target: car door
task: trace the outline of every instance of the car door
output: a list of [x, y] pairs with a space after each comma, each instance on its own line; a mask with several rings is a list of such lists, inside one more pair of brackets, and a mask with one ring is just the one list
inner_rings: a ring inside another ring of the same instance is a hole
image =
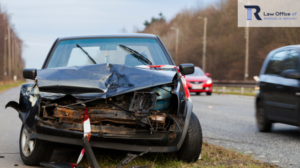
[[282, 88], [278, 85], [282, 82], [283, 78], [280, 75], [280, 74], [282, 70], [282, 63], [286, 55], [286, 51], [284, 50], [278, 50], [274, 52], [272, 52], [270, 57], [267, 61], [267, 65], [264, 72], [260, 75], [260, 90], [263, 97], [263, 106], [265, 110], [267, 117], [271, 120], [279, 121], [280, 117], [280, 111], [278, 107], [280, 104], [281, 99], [280, 96], [281, 90]]
[[[298, 125], [298, 115], [297, 113], [299, 105], [300, 82], [299, 79], [293, 79], [281, 77], [282, 78], [281, 82], [276, 85], [278, 89], [279, 98], [278, 107], [278, 113], [276, 114], [280, 120], [281, 121], [286, 123]], [[292, 70], [293, 69], [299, 71], [299, 53], [296, 49], [290, 48], [292, 49], [287, 49], [286, 56], [282, 64], [282, 71], [288, 70]]]

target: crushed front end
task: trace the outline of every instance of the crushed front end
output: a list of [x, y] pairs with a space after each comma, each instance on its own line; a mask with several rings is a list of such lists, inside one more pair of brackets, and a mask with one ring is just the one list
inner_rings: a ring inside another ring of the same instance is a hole
[[81, 140], [82, 136], [85, 110], [87, 110], [90, 119], [92, 136], [90, 142], [91, 146], [96, 147], [141, 152], [151, 147], [151, 152], [173, 152], [179, 149], [184, 140], [192, 110], [192, 104], [189, 98], [188, 91], [184, 89], [185, 81], [175, 67], [170, 66], [162, 67], [132, 67], [114, 64], [100, 64], [78, 67], [67, 67], [51, 69], [45, 69], [37, 71], [37, 77], [35, 83], [22, 85], [19, 104], [11, 102], [6, 105], [17, 109], [21, 119], [26, 128], [31, 134], [31, 139], [38, 139], [55, 142], [78, 145], [82, 144]]

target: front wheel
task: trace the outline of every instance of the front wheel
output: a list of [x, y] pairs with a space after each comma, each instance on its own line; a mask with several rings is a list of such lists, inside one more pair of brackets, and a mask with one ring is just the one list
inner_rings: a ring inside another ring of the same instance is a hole
[[258, 104], [258, 106], [256, 110], [256, 116], [257, 126], [260, 132], [269, 132], [271, 130], [272, 126], [272, 122], [268, 120], [268, 119], [264, 110], [261, 104]]
[[207, 97], [208, 96], [212, 95], [212, 92], [206, 92]]
[[180, 160], [187, 162], [193, 162], [197, 161], [201, 152], [202, 146], [202, 132], [200, 123], [197, 117], [193, 112], [192, 114], [188, 129], [185, 139], [180, 149], [177, 153], [177, 158]]
[[25, 128], [24, 125], [22, 125], [20, 133], [19, 143], [19, 147], [20, 153], [21, 158], [25, 165], [34, 166], [39, 166], [39, 163], [43, 161], [48, 162], [50, 159], [52, 155], [54, 149], [52, 143], [39, 140], [31, 140], [29, 139], [31, 135]]

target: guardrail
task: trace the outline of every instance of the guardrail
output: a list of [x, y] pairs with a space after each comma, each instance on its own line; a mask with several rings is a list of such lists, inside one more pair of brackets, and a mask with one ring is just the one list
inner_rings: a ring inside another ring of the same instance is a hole
[[253, 81], [247, 81], [231, 80], [213, 80], [213, 85], [215, 86], [219, 86], [234, 87], [241, 87], [250, 88], [254, 88], [256, 84], [256, 81], [252, 80]]

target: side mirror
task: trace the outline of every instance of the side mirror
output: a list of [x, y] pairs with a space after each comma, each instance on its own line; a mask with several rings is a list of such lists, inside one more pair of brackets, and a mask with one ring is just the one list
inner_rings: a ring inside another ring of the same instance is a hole
[[204, 74], [208, 77], [210, 77], [210, 73], [206, 73]]
[[23, 72], [23, 76], [26, 80], [27, 79], [35, 80], [35, 79], [37, 75], [37, 69], [24, 69]]
[[180, 64], [179, 67], [179, 69], [182, 75], [185, 76], [183, 75], [193, 74], [194, 72], [194, 65], [192, 64]]
[[281, 76], [286, 77], [284, 78], [296, 79], [300, 79], [300, 74], [297, 70], [293, 69], [287, 69], [289, 70], [285, 70], [281, 72]]

